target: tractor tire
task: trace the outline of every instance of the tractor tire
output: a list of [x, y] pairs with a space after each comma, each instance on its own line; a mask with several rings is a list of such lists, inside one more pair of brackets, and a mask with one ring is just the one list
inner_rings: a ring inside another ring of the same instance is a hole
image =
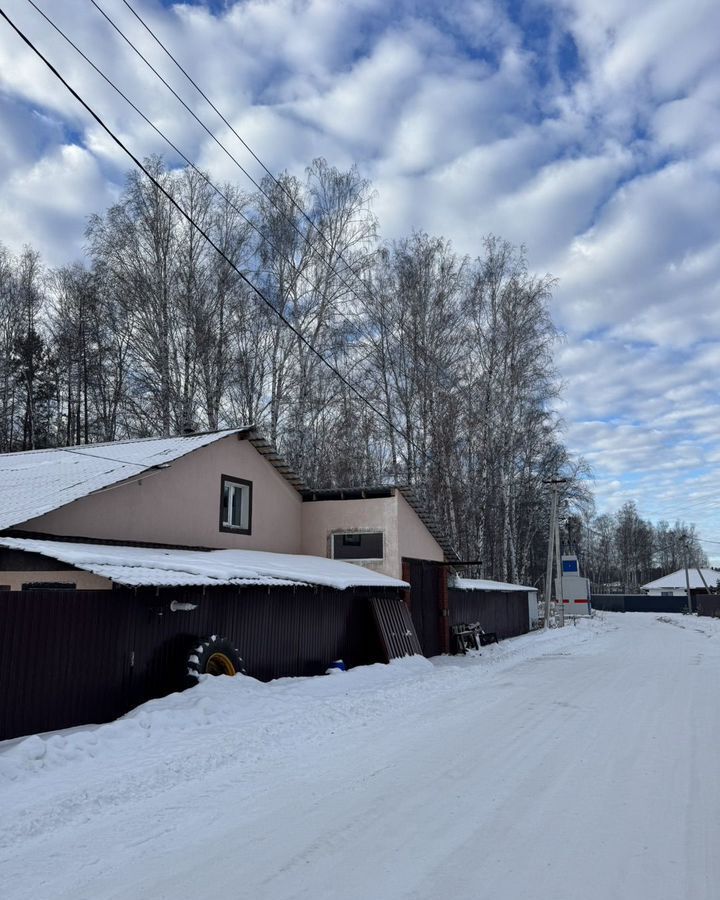
[[244, 664], [239, 652], [230, 641], [217, 635], [212, 636], [200, 641], [190, 653], [187, 659], [187, 674], [192, 683], [197, 683], [202, 675], [225, 675], [232, 676], [245, 673]]

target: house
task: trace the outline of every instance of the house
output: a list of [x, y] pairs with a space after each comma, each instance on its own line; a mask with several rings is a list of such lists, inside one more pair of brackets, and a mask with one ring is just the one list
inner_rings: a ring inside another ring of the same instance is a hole
[[[709, 568], [688, 568], [686, 577], [686, 570], [682, 568], [642, 586], [642, 590], [650, 597], [669, 598], [661, 602], [669, 604], [676, 603], [671, 611], [687, 611], [687, 590], [689, 581], [692, 609], [700, 615], [713, 616], [720, 615], [720, 600], [718, 593], [720, 586], [720, 570]], [[674, 602], [670, 598], [678, 598]]]
[[[686, 570], [683, 568], [641, 586], [641, 590], [652, 596], [687, 596], [687, 589]], [[687, 573], [691, 592], [708, 592], [708, 588], [715, 589], [720, 582], [720, 571], [712, 568], [688, 568]]]
[[[337, 657], [354, 666], [420, 650], [405, 599], [421, 592], [432, 593], [440, 650], [450, 649], [443, 604], [447, 604], [446, 571], [453, 552], [412, 491], [394, 486], [331, 492], [310, 492], [255, 427], [244, 427], [217, 432], [4, 454], [0, 458], [0, 626], [5, 648], [0, 657], [0, 738], [116, 717], [144, 700], [184, 687], [188, 673], [245, 671], [260, 678], [321, 673]], [[33, 666], [25, 664], [31, 646]]]
[[[680, 613], [688, 612], [686, 570], [683, 568], [641, 586], [643, 593], [631, 594], [593, 594], [593, 606], [597, 609], [618, 612]], [[720, 570], [708, 568], [688, 568], [687, 572], [690, 585], [691, 607], [693, 612], [697, 611], [699, 615], [713, 615], [720, 614], [720, 604], [717, 593], [720, 582]]]

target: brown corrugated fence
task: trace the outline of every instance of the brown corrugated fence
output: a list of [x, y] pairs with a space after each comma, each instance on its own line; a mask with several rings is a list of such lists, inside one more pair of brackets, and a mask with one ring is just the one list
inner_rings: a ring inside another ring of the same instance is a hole
[[450, 625], [479, 622], [484, 631], [497, 633], [498, 640], [526, 633], [530, 630], [528, 596], [527, 591], [510, 592], [461, 590], [450, 587], [448, 591], [450, 616]]
[[[197, 641], [215, 633], [232, 641], [243, 656], [247, 673], [264, 681], [281, 676], [315, 675], [324, 672], [330, 662], [341, 657], [350, 666], [381, 661], [384, 657], [369, 601], [371, 596], [389, 597], [401, 604], [400, 592], [359, 589], [342, 591], [308, 587], [254, 587], [191, 589], [84, 591], [31, 590], [20, 592], [0, 592], [0, 739], [81, 724], [111, 720], [142, 702], [186, 687], [186, 658]], [[171, 612], [171, 601], [196, 604], [195, 610]]]

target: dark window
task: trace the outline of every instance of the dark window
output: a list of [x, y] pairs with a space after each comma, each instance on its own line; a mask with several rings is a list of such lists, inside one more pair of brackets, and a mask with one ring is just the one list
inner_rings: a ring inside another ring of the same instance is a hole
[[352, 533], [339, 533], [333, 535], [333, 558], [345, 560], [383, 560], [383, 532]]
[[221, 481], [220, 520], [220, 530], [228, 532], [243, 534], [250, 534], [252, 521], [252, 482], [247, 480], [223, 475]]

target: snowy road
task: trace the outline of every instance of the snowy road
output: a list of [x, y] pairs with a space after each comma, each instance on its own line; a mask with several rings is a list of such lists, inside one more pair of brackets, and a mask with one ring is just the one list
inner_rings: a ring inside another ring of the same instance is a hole
[[475, 659], [415, 661], [324, 678], [261, 685], [246, 679], [211, 679], [193, 691], [149, 704], [125, 720], [98, 729], [21, 742], [0, 752], [0, 893], [5, 899], [206, 898], [389, 900], [396, 898], [525, 900], [716, 900], [720, 895], [720, 782], [716, 750], [720, 743], [720, 621], [645, 614], [607, 615], [602, 620], [506, 642]]

